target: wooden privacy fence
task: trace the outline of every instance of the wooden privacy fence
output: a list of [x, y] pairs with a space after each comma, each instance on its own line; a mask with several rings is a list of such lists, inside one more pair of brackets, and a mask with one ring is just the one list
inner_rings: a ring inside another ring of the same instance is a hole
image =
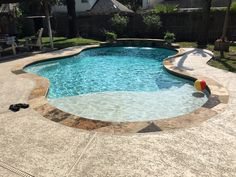
[[[148, 30], [142, 19], [142, 15], [138, 14], [134, 14], [129, 16], [129, 22], [127, 27], [123, 34], [118, 37], [134, 37], [157, 38], [163, 38], [165, 32], [168, 31], [175, 33], [177, 40], [192, 41], [196, 41], [199, 35], [200, 29], [202, 26], [202, 14], [199, 12], [182, 12], [178, 13], [160, 14], [161, 19], [162, 23], [162, 28], [155, 30]], [[93, 38], [104, 39], [104, 31], [113, 31], [110, 20], [113, 15], [98, 15], [96, 16], [79, 16], [77, 19], [78, 26], [80, 35], [84, 37], [89, 37]], [[214, 41], [221, 36], [224, 20], [225, 12], [212, 12], [210, 17], [209, 34], [209, 40]], [[67, 36], [68, 30], [67, 13], [55, 13], [53, 16], [53, 28], [56, 36]], [[228, 38], [231, 40], [236, 40], [236, 13], [231, 13], [228, 34]]]

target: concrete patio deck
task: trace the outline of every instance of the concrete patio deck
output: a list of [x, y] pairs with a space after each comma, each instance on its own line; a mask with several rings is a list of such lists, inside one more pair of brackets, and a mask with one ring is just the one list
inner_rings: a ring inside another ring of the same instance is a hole
[[[40, 177], [75, 177], [79, 176], [116, 177], [122, 177], [127, 176], [131, 177], [148, 176], [169, 177], [173, 176], [230, 177], [236, 176], [236, 74], [214, 68], [205, 64], [211, 57], [211, 52], [198, 49], [186, 49], [188, 52], [176, 60], [176, 66], [181, 68], [192, 74], [198, 74], [212, 78], [223, 85], [228, 90], [230, 97], [226, 110], [198, 126], [190, 128], [153, 133], [139, 134], [123, 134], [117, 135], [85, 131], [68, 127], [46, 119], [30, 108], [26, 110], [22, 110], [16, 113], [8, 111], [9, 104], [28, 101], [28, 97], [35, 84], [32, 80], [20, 77], [11, 72], [12, 68], [21, 63], [32, 59], [29, 57], [19, 60], [0, 62], [0, 172], [0, 176], [6, 177], [25, 176], [29, 177], [33, 176]], [[62, 51], [51, 52], [51, 53], [35, 55], [34, 57], [54, 57], [59, 56]], [[62, 52], [67, 52], [72, 53], [73, 49]]]

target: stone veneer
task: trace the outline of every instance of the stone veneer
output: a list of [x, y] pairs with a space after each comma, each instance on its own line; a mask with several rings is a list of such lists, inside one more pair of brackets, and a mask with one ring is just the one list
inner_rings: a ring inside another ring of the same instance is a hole
[[[177, 54], [171, 58], [165, 59], [163, 63], [168, 72], [173, 74], [193, 81], [197, 79], [204, 79], [207, 83], [207, 88], [210, 93], [209, 99], [203, 106], [191, 113], [181, 116], [166, 119], [143, 122], [124, 122], [119, 123], [94, 120], [73, 115], [62, 111], [49, 104], [46, 98], [50, 83], [48, 79], [30, 73], [26, 73], [23, 69], [30, 64], [39, 62], [45, 60], [49, 60], [67, 57], [78, 54], [83, 50], [91, 48], [100, 47], [99, 45], [88, 45], [86, 46], [78, 47], [74, 50], [66, 49], [61, 50], [60, 52], [52, 56], [46, 56], [42, 58], [32, 57], [31, 61], [24, 62], [14, 68], [12, 72], [22, 77], [31, 79], [35, 82], [35, 86], [28, 98], [30, 106], [39, 113], [46, 118], [64, 125], [81, 129], [101, 132], [118, 133], [141, 133], [162, 131], [196, 126], [216, 115], [224, 110], [229, 97], [227, 90], [223, 86], [211, 79], [203, 76], [196, 75], [192, 76], [184, 70], [174, 66], [175, 59], [185, 53], [184, 49], [179, 49]], [[172, 48], [169, 46], [165, 46], [163, 41], [148, 39], [150, 40], [138, 39], [123, 39], [111, 44], [103, 43], [100, 46], [114, 46], [119, 45], [142, 46], [159, 47]]]

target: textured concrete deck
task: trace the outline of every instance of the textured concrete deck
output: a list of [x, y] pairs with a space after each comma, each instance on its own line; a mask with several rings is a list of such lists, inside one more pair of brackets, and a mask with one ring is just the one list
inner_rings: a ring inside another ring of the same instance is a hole
[[[197, 127], [172, 131], [167, 131], [159, 133], [133, 134], [116, 135], [83, 131], [58, 124], [41, 116], [32, 109], [22, 110], [16, 113], [8, 111], [9, 104], [20, 102], [27, 102], [29, 94], [34, 87], [34, 82], [26, 78], [22, 78], [11, 73], [11, 69], [20, 63], [31, 59], [30, 57], [24, 59], [6, 62], [0, 64], [0, 168], [0, 176], [6, 177], [25, 176], [50, 177], [103, 176], [121, 177], [126, 176], [134, 177], [145, 176], [151, 177], [158, 176], [168, 177], [175, 176], [190, 176], [229, 177], [236, 176], [236, 74], [224, 71], [211, 67], [206, 64], [210, 57], [210, 53], [206, 51], [192, 49], [188, 49], [190, 52], [183, 56], [178, 58], [176, 65], [186, 70], [192, 74], [199, 74], [207, 76], [217, 81], [229, 90], [230, 98], [226, 110]], [[55, 52], [51, 54], [40, 54], [33, 57], [55, 56]]]

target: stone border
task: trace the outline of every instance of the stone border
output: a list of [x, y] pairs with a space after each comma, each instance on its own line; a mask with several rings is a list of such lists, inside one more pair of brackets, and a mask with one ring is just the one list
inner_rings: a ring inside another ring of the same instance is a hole
[[[39, 113], [46, 118], [64, 125], [85, 130], [90, 130], [99, 132], [118, 133], [139, 133], [154, 132], [166, 130], [170, 130], [191, 127], [200, 125], [203, 122], [223, 111], [225, 107], [228, 102], [229, 96], [227, 90], [221, 85], [217, 83], [213, 80], [209, 78], [201, 76], [192, 76], [185, 71], [178, 68], [173, 65], [175, 59], [185, 53], [184, 49], [179, 49], [177, 54], [170, 58], [164, 60], [163, 64], [167, 71], [177, 76], [184, 78], [189, 79], [193, 81], [197, 78], [206, 80], [208, 86], [208, 90], [211, 94], [207, 103], [198, 109], [191, 113], [184, 115], [172, 118], [151, 121], [141, 122], [126, 122], [122, 123], [111, 122], [107, 122], [96, 120], [89, 119], [81, 117], [64, 112], [60, 109], [56, 108], [49, 104], [46, 98], [49, 89], [50, 83], [48, 79], [30, 73], [26, 73], [23, 69], [27, 66], [41, 61], [57, 59], [71, 56], [79, 54], [83, 50], [91, 48], [99, 47], [99, 45], [88, 45], [86, 46], [70, 48], [65, 49], [51, 53], [38, 57], [31, 57], [30, 60], [23, 62], [19, 65], [15, 66], [12, 71], [15, 74], [19, 75], [24, 78], [27, 78], [35, 82], [35, 88], [31, 92], [28, 99], [30, 106]], [[128, 41], [130, 45], [133, 42]], [[153, 41], [151, 41], [151, 46], [153, 45]], [[102, 46], [106, 45], [103, 42]], [[159, 40], [158, 43], [159, 46]]]

